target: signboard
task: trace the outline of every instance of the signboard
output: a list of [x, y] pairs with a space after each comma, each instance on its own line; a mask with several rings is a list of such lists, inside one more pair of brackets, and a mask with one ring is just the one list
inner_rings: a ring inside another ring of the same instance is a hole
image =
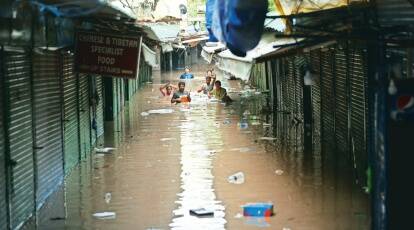
[[104, 75], [126, 78], [136, 78], [138, 70], [138, 66], [140, 55], [140, 51], [142, 38], [140, 37], [121, 36], [82, 31], [78, 31], [76, 34], [75, 67], [77, 72], [84, 73]]

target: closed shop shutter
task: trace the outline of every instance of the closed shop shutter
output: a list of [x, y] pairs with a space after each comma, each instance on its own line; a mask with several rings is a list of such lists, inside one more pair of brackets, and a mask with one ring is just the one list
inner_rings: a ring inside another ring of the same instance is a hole
[[304, 74], [303, 72], [306, 64], [306, 60], [304, 56], [296, 56], [294, 60], [295, 64], [295, 109], [296, 117], [303, 119], [303, 88]]
[[104, 131], [104, 110], [103, 103], [104, 105], [103, 90], [103, 81], [102, 76], [97, 76], [96, 79], [96, 83], [99, 100], [97, 107], [97, 120], [96, 118], [97, 124], [97, 136], [99, 137], [103, 135]]
[[321, 89], [320, 68], [321, 68], [320, 64], [320, 50], [315, 50], [311, 52], [310, 57], [310, 62], [311, 68], [313, 72], [312, 99], [313, 122], [313, 133], [315, 149], [318, 150], [320, 149], [321, 133]]
[[[90, 106], [89, 113], [90, 121], [90, 130], [91, 146], [95, 146], [97, 139], [97, 106], [96, 101], [97, 93], [97, 84], [96, 79], [98, 76], [97, 75], [89, 77], [89, 92], [90, 100], [89, 98]], [[93, 126], [94, 122], [95, 122], [96, 127]]]
[[78, 101], [77, 92], [77, 79], [74, 73], [74, 68], [73, 64], [74, 59], [72, 54], [62, 54], [62, 66], [63, 88], [63, 95], [64, 103], [63, 101], [64, 111], [64, 141], [65, 163], [65, 174], [68, 174], [79, 161], [79, 137], [78, 126], [79, 124], [77, 108]]
[[11, 206], [10, 221], [12, 229], [17, 228], [22, 225], [25, 221], [33, 215], [34, 205], [34, 180], [33, 157], [32, 109], [30, 74], [31, 62], [30, 56], [25, 53], [10, 52], [6, 52], [4, 58], [5, 86], [8, 93], [8, 121], [8, 135], [10, 153], [10, 157], [12, 161], [16, 162], [15, 166], [12, 166], [11, 172], [9, 201]]
[[7, 212], [6, 189], [6, 182], [5, 159], [5, 150], [4, 127], [4, 113], [3, 115], [4, 109], [4, 88], [3, 81], [4, 83], [3, 68], [3, 62], [2, 58], [3, 54], [1, 49], [0, 51], [0, 226], [7, 226]]
[[89, 88], [88, 75], [84, 74], [79, 74], [78, 77], [79, 86], [78, 84], [79, 91], [78, 89], [79, 107], [79, 127], [80, 133], [81, 159], [86, 158], [89, 154], [91, 150], [91, 129], [90, 114], [90, 110], [89, 99], [90, 101], [89, 92]]
[[335, 109], [334, 100], [335, 96], [334, 91], [334, 84], [333, 61], [333, 50], [327, 50], [322, 52], [321, 69], [321, 101], [322, 131], [322, 143], [328, 146], [322, 146], [326, 151], [332, 150], [332, 144], [334, 141], [332, 137], [334, 133], [334, 115]]
[[119, 110], [119, 94], [118, 79], [116, 78], [112, 78], [113, 84], [112, 83], [113, 89], [113, 106], [114, 118], [118, 116]]
[[295, 75], [294, 62], [294, 58], [292, 57], [288, 58], [287, 57], [287, 62], [288, 66], [287, 71], [287, 99], [286, 103], [288, 108], [288, 111], [293, 115], [295, 111]]
[[358, 178], [365, 182], [366, 180], [365, 170], [368, 164], [367, 153], [367, 135], [368, 113], [367, 86], [368, 88], [367, 74], [366, 54], [359, 49], [350, 50], [350, 65], [349, 69], [350, 73], [351, 107], [351, 150], [355, 164], [358, 169]]
[[33, 80], [35, 125], [36, 139], [35, 139], [37, 167], [37, 209], [43, 205], [47, 198], [59, 185], [63, 180], [63, 165], [62, 132], [61, 83], [60, 76], [58, 72], [58, 56], [56, 52], [49, 52], [42, 54], [34, 54], [33, 61]]
[[335, 57], [335, 119], [335, 135], [337, 147], [338, 151], [347, 152], [348, 148], [348, 101], [347, 78], [347, 59], [344, 47], [340, 45], [336, 48]]

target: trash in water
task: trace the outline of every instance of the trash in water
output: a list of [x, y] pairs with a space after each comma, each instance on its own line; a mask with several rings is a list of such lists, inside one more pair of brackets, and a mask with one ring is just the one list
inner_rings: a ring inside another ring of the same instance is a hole
[[247, 147], [241, 147], [239, 148], [232, 148], [231, 151], [237, 151], [242, 152], [242, 153], [251, 151], [251, 149]]
[[291, 230], [291, 228], [287, 227], [283, 227], [283, 229], [281, 230]]
[[208, 210], [204, 208], [200, 208], [198, 209], [190, 209], [189, 211], [190, 215], [201, 217], [212, 216], [214, 216], [214, 211], [212, 210]]
[[151, 114], [167, 114], [172, 113], [175, 111], [172, 109], [159, 109], [155, 110], [149, 110], [148, 113]]
[[258, 91], [255, 92], [256, 95], [260, 95], [262, 93]]
[[55, 221], [60, 220], [64, 220], [67, 218], [63, 217], [52, 217], [48, 220]]
[[251, 120], [258, 120], [258, 117], [254, 115], [253, 115], [248, 118]]
[[247, 129], [248, 127], [248, 123], [246, 122], [240, 122], [239, 124], [238, 122], [238, 127], [241, 129]]
[[152, 103], [150, 102], [152, 101], [147, 101], [148, 104]]
[[165, 141], [169, 141], [176, 140], [176, 138], [161, 138], [160, 141], [164, 142]]
[[148, 116], [150, 114], [147, 112], [143, 112], [142, 111], [141, 116]]
[[276, 174], [280, 176], [281, 175], [285, 172], [284, 171], [280, 169], [279, 169], [275, 171]]
[[108, 147], [102, 148], [96, 148], [95, 146], [95, 152], [98, 153], [113, 153], [111, 152], [117, 148]]
[[231, 120], [227, 119], [223, 121], [223, 124], [231, 124]]
[[230, 183], [239, 184], [243, 184], [245, 180], [245, 177], [243, 172], [238, 172], [228, 177], [228, 182]]
[[245, 216], [264, 217], [269, 217], [273, 215], [273, 204], [271, 203], [249, 203], [247, 204], [242, 206], [243, 208], [243, 215]]
[[250, 125], [257, 126], [261, 124], [262, 123], [255, 121], [254, 121], [250, 123], [252, 124]]
[[264, 123], [263, 122], [263, 127], [270, 127], [271, 125], [272, 124]]
[[111, 192], [110, 194], [109, 192], [105, 194], [105, 201], [108, 205], [110, 203], [112, 195], [111, 197]]
[[245, 115], [250, 115], [251, 114], [249, 110], [248, 112], [247, 110], [242, 114]]
[[278, 139], [274, 137], [260, 137], [259, 140], [265, 140], [272, 141]]
[[115, 219], [116, 217], [116, 213], [114, 212], [99, 212], [101, 213], [97, 213], [93, 214], [93, 216], [99, 219]]
[[233, 217], [239, 219], [243, 217], [243, 214], [239, 213], [238, 213]]

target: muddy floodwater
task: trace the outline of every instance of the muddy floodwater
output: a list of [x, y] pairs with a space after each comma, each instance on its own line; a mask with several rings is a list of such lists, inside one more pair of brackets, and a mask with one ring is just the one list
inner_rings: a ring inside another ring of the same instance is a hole
[[[205, 96], [196, 94], [195, 90], [203, 81], [206, 67], [198, 66], [193, 72], [197, 78], [187, 81], [186, 89], [191, 91], [193, 101], [189, 104], [171, 105], [169, 98], [160, 96], [159, 87], [168, 80], [177, 84], [179, 72], [171, 72], [161, 75], [155, 71], [153, 81], [138, 92], [115, 121], [106, 124], [104, 137], [100, 147], [115, 147], [115, 151], [109, 154], [92, 153], [92, 157], [76, 167], [66, 179], [64, 186], [54, 197], [55, 201], [43, 211], [39, 220], [39, 229], [232, 229], [236, 230], [264, 228], [284, 230], [351, 229], [370, 229], [370, 207], [369, 196], [357, 182], [349, 159], [338, 153], [318, 151], [304, 154], [301, 147], [300, 130], [285, 119], [283, 114], [271, 113], [266, 108], [266, 95], [252, 92], [246, 92], [243, 84], [236, 80], [223, 81], [223, 85], [235, 101], [230, 105], [208, 100]], [[274, 216], [265, 218], [243, 217], [242, 205], [254, 202], [271, 202], [274, 206]], [[198, 217], [189, 214], [189, 209], [205, 208], [214, 212], [214, 216]], [[238, 172], [243, 172], [242, 183], [230, 183], [227, 177]], [[288, 133], [282, 134], [278, 130], [285, 125]], [[93, 214], [100, 214], [106, 217], [97, 217]], [[217, 72], [218, 79], [223, 77]]]

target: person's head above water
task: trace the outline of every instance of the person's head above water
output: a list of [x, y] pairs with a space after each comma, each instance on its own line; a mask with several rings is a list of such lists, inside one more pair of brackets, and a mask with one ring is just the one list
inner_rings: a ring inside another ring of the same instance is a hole
[[217, 89], [220, 89], [221, 87], [221, 83], [218, 79], [217, 82], [216, 80], [214, 84]]
[[184, 91], [185, 87], [185, 82], [179, 82], [178, 85], [179, 91], [182, 92]]
[[211, 83], [212, 77], [210, 76], [206, 76], [206, 83], [209, 84]]
[[190, 69], [187, 65], [185, 68], [185, 73], [189, 73], [190, 71]]
[[169, 85], [166, 87], [166, 91], [168, 95], [170, 95], [172, 91], [172, 87], [173, 86]]

